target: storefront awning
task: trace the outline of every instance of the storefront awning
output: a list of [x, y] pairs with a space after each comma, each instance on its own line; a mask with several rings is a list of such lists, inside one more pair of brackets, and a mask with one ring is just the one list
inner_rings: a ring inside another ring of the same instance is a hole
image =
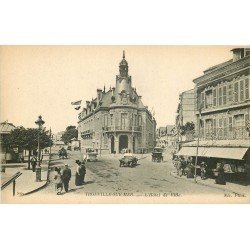
[[[209, 157], [218, 158], [231, 159], [242, 160], [248, 149], [249, 148], [240, 148], [212, 147], [199, 147], [198, 154], [199, 157]], [[195, 147], [183, 147], [177, 154], [177, 155], [188, 156], [196, 156], [196, 152], [197, 148]]]

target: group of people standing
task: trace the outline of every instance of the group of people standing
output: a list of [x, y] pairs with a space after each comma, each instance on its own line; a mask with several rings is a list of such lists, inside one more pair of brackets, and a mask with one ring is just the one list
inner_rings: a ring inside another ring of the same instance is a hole
[[[192, 157], [189, 157], [186, 161], [183, 156], [177, 156], [173, 157], [173, 163], [177, 171], [177, 175], [179, 176], [183, 176], [184, 175], [188, 178], [194, 178], [195, 174], [195, 168]], [[216, 168], [214, 172], [215, 174], [215, 182], [216, 184], [225, 185], [226, 183], [225, 173], [223, 165], [223, 163], [219, 162], [218, 162], [216, 166]], [[200, 169], [200, 176], [202, 180], [203, 180], [207, 179], [209, 175], [209, 171], [207, 163], [203, 161], [199, 164], [198, 168]]]
[[[65, 192], [68, 192], [69, 190], [69, 182], [71, 178], [71, 169], [70, 169], [68, 164], [65, 164], [64, 168], [61, 174], [61, 168], [55, 167], [55, 173], [54, 178], [55, 188], [57, 195], [61, 194], [64, 187]], [[76, 186], [80, 186], [84, 184], [85, 174], [86, 176], [86, 171], [85, 162], [83, 161], [76, 160], [77, 166], [75, 176], [75, 184]]]

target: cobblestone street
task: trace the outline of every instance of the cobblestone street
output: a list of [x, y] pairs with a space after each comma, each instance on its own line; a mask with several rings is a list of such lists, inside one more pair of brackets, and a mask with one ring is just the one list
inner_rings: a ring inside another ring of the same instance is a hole
[[65, 163], [68, 163], [72, 171], [72, 177], [69, 184], [70, 190], [67, 194], [63, 191], [62, 195], [56, 195], [53, 179], [54, 172], [50, 172], [50, 184], [43, 189], [28, 196], [18, 197], [13, 198], [13, 202], [18, 199], [18, 202], [22, 202], [27, 203], [31, 202], [44, 203], [55, 203], [53, 202], [65, 203], [72, 202], [70, 203], [101, 202], [107, 203], [114, 202], [122, 202], [124, 198], [128, 202], [148, 202], [153, 203], [160, 199], [161, 202], [186, 202], [195, 201], [203, 197], [201, 202], [215, 202], [226, 195], [233, 196], [222, 190], [220, 186], [212, 187], [197, 184], [193, 181], [188, 181], [184, 179], [177, 178], [170, 173], [174, 170], [170, 156], [170, 149], [164, 155], [164, 161], [160, 163], [152, 162], [150, 154], [142, 155], [136, 155], [139, 159], [138, 164], [135, 168], [119, 167], [119, 160], [123, 155], [104, 155], [99, 157], [97, 162], [90, 162], [86, 163], [86, 167], [87, 171], [84, 185], [79, 187], [75, 187], [75, 175], [76, 167], [75, 160], [82, 158], [80, 152], [70, 152], [69, 159], [58, 160], [54, 159], [51, 164], [53, 166], [63, 167]]

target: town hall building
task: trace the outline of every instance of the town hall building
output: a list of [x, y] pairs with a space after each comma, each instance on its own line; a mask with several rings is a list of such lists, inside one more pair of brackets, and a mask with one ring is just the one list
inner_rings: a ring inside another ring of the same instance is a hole
[[81, 150], [83, 151], [89, 148], [93, 149], [99, 153], [118, 153], [125, 149], [127, 149], [134, 153], [148, 152], [152, 150], [155, 145], [156, 139], [156, 122], [150, 111], [149, 112], [148, 107], [143, 105], [140, 95], [137, 94], [136, 88], [132, 87], [132, 81], [131, 77], [128, 73], [129, 66], [125, 58], [125, 52], [123, 52], [123, 58], [119, 65], [119, 75], [116, 75], [116, 86], [107, 91], [105, 89], [97, 89], [97, 97], [91, 101], [86, 101], [86, 105], [80, 113], [78, 117], [78, 131], [81, 142]]

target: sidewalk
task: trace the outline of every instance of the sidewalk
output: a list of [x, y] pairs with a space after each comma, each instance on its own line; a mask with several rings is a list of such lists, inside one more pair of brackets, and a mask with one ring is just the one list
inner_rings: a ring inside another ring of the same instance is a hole
[[[248, 186], [238, 184], [234, 183], [228, 182], [224, 185], [215, 184], [215, 180], [213, 179], [207, 178], [209, 179], [202, 180], [200, 176], [197, 176], [196, 178], [198, 186], [199, 185], [201, 185], [210, 187], [222, 190], [226, 192], [235, 193], [233, 194], [241, 196], [244, 195], [246, 196], [249, 195], [250, 189], [250, 187]], [[185, 176], [181, 176], [181, 177], [177, 175], [177, 172], [173, 171], [172, 171], [170, 173], [173, 177], [194, 183], [194, 179], [192, 178], [190, 178], [190, 179]]]
[[[13, 176], [16, 172], [20, 172], [23, 174], [18, 178], [16, 180], [16, 195], [25, 195], [36, 191], [45, 186], [47, 182], [47, 178], [48, 164], [41, 163], [41, 169], [42, 167], [41, 176], [41, 180], [40, 182], [36, 182], [36, 173], [31, 170], [27, 170], [27, 165], [26, 163], [24, 168], [23, 165], [19, 167], [6, 167], [5, 173], [1, 173], [1, 183], [2, 183], [6, 181]], [[9, 192], [11, 193], [8, 195], [12, 195], [12, 184], [10, 184], [10, 185], [0, 192]]]

